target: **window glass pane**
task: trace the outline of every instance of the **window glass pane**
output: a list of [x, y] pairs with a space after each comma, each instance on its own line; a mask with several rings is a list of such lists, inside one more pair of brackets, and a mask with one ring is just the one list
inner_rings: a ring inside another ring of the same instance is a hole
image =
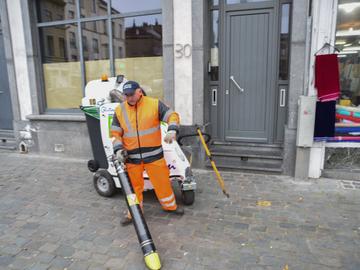
[[79, 58], [79, 52], [77, 44], [77, 26], [70, 24], [61, 26], [41, 28], [39, 29], [40, 35], [40, 40], [42, 55], [42, 61], [47, 108], [52, 109], [67, 109], [78, 108], [82, 98], [80, 65]]
[[283, 4], [281, 7], [281, 21], [280, 42], [280, 50], [279, 55], [280, 53], [279, 74], [279, 80], [288, 80], [289, 74], [289, 59], [290, 37], [290, 30], [289, 32], [290, 24], [290, 4]]
[[337, 19], [336, 38], [336, 47], [342, 51], [338, 54], [340, 74], [341, 98], [340, 102], [344, 105], [353, 105], [357, 106], [360, 105], [360, 1], [354, 1], [349, 4], [349, 1], [340, 0], [339, 2]]
[[[82, 23], [82, 30], [83, 38], [82, 36], [83, 46], [83, 53], [85, 64], [86, 82], [97, 79], [101, 79], [101, 75], [106, 74], [110, 76], [109, 48], [109, 37], [105, 31], [104, 33], [104, 27], [106, 27], [106, 20], [97, 21]], [[113, 43], [117, 43], [116, 39], [113, 39]]]
[[162, 47], [162, 18], [160, 14], [154, 15], [123, 18], [113, 20], [115, 27], [114, 50], [116, 74], [124, 74], [127, 79], [138, 81], [148, 95], [162, 99], [163, 97], [163, 70]]
[[61, 20], [68, 19], [74, 19], [76, 15], [76, 6], [75, 1], [67, 0], [59, 0], [55, 1], [51, 0], [39, 0], [41, 1], [36, 1], [37, 5], [37, 9], [38, 21], [41, 22], [45, 22]]
[[112, 13], [116, 14], [119, 13], [124, 13], [133, 12], [144, 11], [148, 10], [161, 9], [161, 0], [136, 0], [138, 1], [130, 0], [112, 0], [111, 3], [112, 9]]
[[218, 34], [219, 24], [219, 12], [218, 10], [215, 10], [211, 11], [211, 28], [212, 30], [210, 34], [211, 39], [210, 42], [210, 79], [213, 81], [218, 81], [219, 77], [219, 38]]
[[219, 0], [211, 0], [210, 3], [211, 5], [215, 6], [219, 4]]
[[92, 17], [97, 16], [106, 16], [107, 14], [107, 4], [105, 1], [101, 0], [80, 0], [81, 13], [81, 17], [84, 18]]

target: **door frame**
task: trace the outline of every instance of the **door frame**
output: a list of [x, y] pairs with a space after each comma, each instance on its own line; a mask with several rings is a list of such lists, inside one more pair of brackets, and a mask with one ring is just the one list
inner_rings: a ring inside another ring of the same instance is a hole
[[[275, 43], [275, 26], [274, 22], [276, 21], [273, 8], [267, 8], [265, 9], [260, 9], [228, 11], [225, 14], [225, 35], [224, 44], [225, 42], [224, 51], [224, 66], [222, 70], [224, 72], [223, 77], [223, 83], [225, 91], [223, 91], [224, 99], [223, 122], [224, 120], [224, 139], [227, 141], [257, 143], [272, 143], [274, 133], [271, 127], [276, 126], [274, 121], [275, 109], [275, 86], [276, 80], [273, 67], [275, 66], [275, 56], [277, 52], [277, 47]], [[265, 121], [265, 134], [264, 138], [250, 138], [232, 137], [227, 135], [228, 123], [227, 119], [229, 112], [229, 100], [230, 94], [226, 94], [227, 89], [230, 92], [231, 86], [228, 76], [230, 71], [230, 63], [225, 62], [231, 58], [229, 54], [230, 46], [230, 22], [231, 16], [244, 15], [250, 15], [254, 14], [268, 14], [270, 19], [269, 22], [268, 35], [267, 60], [267, 66], [271, 68], [266, 70], [265, 86], [267, 87], [265, 100], [269, 100], [266, 103], [266, 115], [267, 119]]]
[[[3, 29], [0, 24], [0, 55], [1, 59], [0, 60], [1, 68], [4, 68], [4, 72], [2, 73], [3, 77], [2, 78], [3, 82], [0, 82], [0, 98], [2, 106], [0, 108], [0, 112], [4, 118], [1, 122], [0, 131], [3, 130], [10, 131], [14, 129], [13, 124], [13, 112], [11, 98], [11, 94], [7, 66], [7, 59], [6, 55]], [[0, 19], [1, 21], [1, 16]]]
[[[278, 38], [280, 29], [279, 21], [280, 9], [283, 0], [278, 1], [274, 0], [273, 1], [269, 1], [254, 3], [247, 3], [227, 5], [226, 6], [225, 1], [219, 1], [219, 7], [218, 5], [219, 15], [219, 77], [218, 86], [210, 81], [209, 77], [207, 77], [206, 84], [209, 88], [217, 88], [218, 92], [218, 105], [216, 109], [210, 107], [210, 112], [211, 116], [210, 120], [212, 124], [212, 133], [216, 134], [215, 137], [215, 141], [220, 141], [229, 143], [239, 141], [237, 140], [226, 140], [225, 135], [225, 121], [226, 117], [225, 108], [225, 88], [226, 86], [225, 75], [226, 43], [225, 45], [226, 37], [226, 17], [228, 12], [237, 11], [246, 11], [273, 10], [273, 24], [271, 42], [275, 48], [272, 63], [271, 78], [274, 78], [273, 82], [271, 86], [273, 90], [272, 97], [273, 97], [271, 118], [273, 122], [273, 128], [269, 127], [269, 137], [266, 143], [274, 143], [276, 131], [276, 123], [277, 119], [275, 115], [277, 111], [276, 106], [278, 75], [279, 40]], [[210, 31], [211, 27], [209, 23], [208, 28], [208, 32]], [[208, 16], [210, 16], [210, 11], [208, 11]]]
[[10, 30], [9, 20], [7, 8], [7, 1], [0, 1], [0, 8], [1, 24], [3, 35], [3, 39], [5, 52], [5, 56], [7, 61], [7, 67], [9, 86], [10, 95], [12, 111], [13, 121], [13, 129], [16, 135], [18, 128], [18, 124], [17, 123], [21, 121], [21, 115], [20, 108], [17, 91], [16, 75], [14, 61], [12, 45]]

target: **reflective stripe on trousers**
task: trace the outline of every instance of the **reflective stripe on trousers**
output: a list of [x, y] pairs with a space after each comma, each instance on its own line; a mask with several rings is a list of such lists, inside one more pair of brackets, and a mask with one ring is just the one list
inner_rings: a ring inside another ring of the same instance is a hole
[[172, 188], [169, 176], [169, 170], [165, 161], [163, 158], [150, 163], [133, 164], [127, 163], [126, 165], [129, 176], [135, 192], [140, 203], [143, 201], [143, 192], [144, 186], [143, 173], [145, 169], [154, 188], [157, 197], [162, 206], [166, 210], [176, 210], [177, 206], [174, 194]]

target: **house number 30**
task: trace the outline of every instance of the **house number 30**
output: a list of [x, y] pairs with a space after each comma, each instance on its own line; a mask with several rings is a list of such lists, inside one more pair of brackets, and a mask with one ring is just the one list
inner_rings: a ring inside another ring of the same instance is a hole
[[183, 57], [187, 58], [191, 56], [192, 52], [192, 48], [190, 44], [176, 44], [175, 52], [176, 54], [176, 58], [183, 58]]

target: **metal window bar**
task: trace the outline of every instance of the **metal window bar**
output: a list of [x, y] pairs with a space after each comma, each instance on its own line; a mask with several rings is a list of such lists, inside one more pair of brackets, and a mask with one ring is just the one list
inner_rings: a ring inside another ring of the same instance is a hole
[[110, 70], [111, 75], [112, 77], [115, 76], [114, 60], [113, 53], [113, 36], [112, 29], [111, 10], [111, 0], [108, 1], [107, 11], [108, 17], [109, 17], [107, 21], [108, 31], [108, 36], [109, 52]]
[[81, 81], [82, 93], [84, 97], [85, 95], [85, 88], [86, 82], [85, 71], [86, 73], [85, 67], [83, 51], [83, 44], [82, 33], [82, 29], [80, 21], [81, 13], [80, 0], [77, 0], [76, 3], [77, 20], [78, 34], [78, 41], [79, 49], [80, 63], [81, 77]]
[[[71, 19], [59, 21], [44, 22], [38, 23], [37, 24], [38, 27], [54, 26], [58, 25], [76, 23], [80, 21], [81, 22], [100, 21], [98, 20], [114, 19], [131, 17], [135, 17], [151, 15], [161, 14], [163, 10], [159, 9], [155, 9], [155, 10], [144, 11], [138, 12], [132, 12], [121, 14], [115, 14], [104, 16], [85, 17], [83, 18]], [[110, 7], [110, 13], [111, 11], [111, 5]]]

